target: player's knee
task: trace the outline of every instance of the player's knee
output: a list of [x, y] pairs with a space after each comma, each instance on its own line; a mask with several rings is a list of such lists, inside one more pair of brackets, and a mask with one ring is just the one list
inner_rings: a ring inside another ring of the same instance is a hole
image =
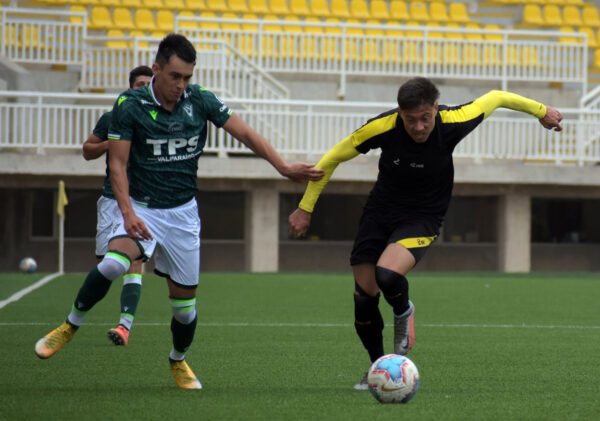
[[172, 308], [172, 312], [173, 316], [178, 322], [182, 324], [187, 325], [191, 323], [195, 320], [196, 316], [196, 311], [195, 307], [196, 301], [195, 296], [194, 298], [180, 299], [170, 298]]
[[131, 264], [131, 260], [129, 256], [124, 253], [114, 250], [109, 250], [102, 260], [97, 266], [99, 272], [106, 278], [112, 281], [127, 272]]
[[401, 274], [386, 268], [380, 266], [376, 266], [375, 271], [375, 278], [377, 284], [385, 296], [395, 296], [399, 294], [408, 295], [408, 282], [405, 276]]

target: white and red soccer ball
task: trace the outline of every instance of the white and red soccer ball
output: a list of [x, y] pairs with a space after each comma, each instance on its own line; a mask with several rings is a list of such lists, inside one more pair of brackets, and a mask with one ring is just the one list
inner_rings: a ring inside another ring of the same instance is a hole
[[381, 357], [372, 364], [368, 372], [368, 385], [371, 393], [380, 403], [406, 403], [411, 400], [417, 391], [419, 386], [419, 373], [415, 364], [405, 356], [393, 354], [389, 354]]

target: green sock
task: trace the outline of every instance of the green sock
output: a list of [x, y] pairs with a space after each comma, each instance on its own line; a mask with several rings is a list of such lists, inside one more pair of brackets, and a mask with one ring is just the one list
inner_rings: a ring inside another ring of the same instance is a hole
[[121, 315], [119, 324], [123, 325], [129, 330], [131, 329], [137, 308], [141, 295], [141, 274], [129, 274], [124, 276], [124, 285], [121, 294]]
[[111, 284], [111, 281], [102, 275], [96, 266], [88, 274], [76, 297], [72, 310], [67, 319], [69, 323], [75, 326], [81, 325], [84, 316], [91, 308], [105, 296], [109, 289]]

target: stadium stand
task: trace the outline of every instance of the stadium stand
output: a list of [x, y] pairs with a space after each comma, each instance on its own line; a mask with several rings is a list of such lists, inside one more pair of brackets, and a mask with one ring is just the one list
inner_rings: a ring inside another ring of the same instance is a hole
[[343, 19], [349, 18], [350, 16], [347, 0], [330, 0], [330, 13], [332, 17]]
[[297, 16], [301, 16], [304, 17], [310, 15], [310, 11], [309, 6], [307, 0], [290, 0], [290, 6], [289, 4], [290, 11], [293, 15]]
[[363, 0], [350, 0], [350, 4], [349, 9], [351, 17], [358, 20], [365, 20], [370, 18], [370, 15], [368, 6], [367, 1]]
[[390, 11], [390, 16], [392, 16], [394, 20], [402, 22], [407, 22], [410, 18], [407, 5], [404, 1], [400, 0], [392, 0], [389, 7]]
[[[370, 15], [372, 19], [386, 20], [390, 18], [390, 13], [388, 10], [388, 6], [386, 0], [371, 0], [369, 3], [370, 11]], [[369, 23], [373, 25], [373, 22]]]

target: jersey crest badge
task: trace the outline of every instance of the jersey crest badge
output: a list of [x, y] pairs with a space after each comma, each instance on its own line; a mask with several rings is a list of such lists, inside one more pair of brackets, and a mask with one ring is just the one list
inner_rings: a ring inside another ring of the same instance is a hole
[[187, 104], [183, 106], [184, 111], [187, 113], [190, 118], [192, 118], [193, 114], [193, 109], [192, 104]]

